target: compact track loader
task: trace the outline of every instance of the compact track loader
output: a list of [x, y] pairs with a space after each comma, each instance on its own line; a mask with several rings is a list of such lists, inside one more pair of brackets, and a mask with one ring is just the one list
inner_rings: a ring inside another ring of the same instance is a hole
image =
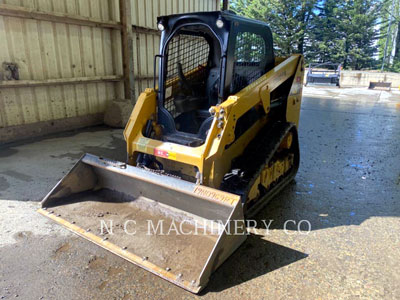
[[299, 165], [298, 127], [304, 67], [302, 56], [274, 57], [271, 31], [265, 23], [240, 17], [230, 12], [204, 12], [158, 17], [158, 27], [161, 32], [160, 54], [155, 57], [154, 88], [148, 88], [138, 98], [124, 132], [127, 148], [127, 162], [121, 162], [86, 154], [43, 200], [40, 213], [63, 225], [83, 237], [143, 268], [196, 294], [206, 285], [212, 272], [234, 252], [246, 238], [245, 219], [255, 214], [295, 176]]

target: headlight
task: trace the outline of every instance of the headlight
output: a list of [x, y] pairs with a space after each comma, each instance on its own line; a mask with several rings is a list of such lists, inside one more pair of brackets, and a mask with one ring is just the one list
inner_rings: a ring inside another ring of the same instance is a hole
[[160, 31], [163, 31], [165, 28], [163, 24], [162, 23], [158, 23], [158, 25], [157, 26]]

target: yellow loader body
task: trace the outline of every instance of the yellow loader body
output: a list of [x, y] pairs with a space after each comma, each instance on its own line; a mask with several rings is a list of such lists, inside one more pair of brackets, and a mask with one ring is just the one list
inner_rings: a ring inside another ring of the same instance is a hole
[[[275, 67], [250, 85], [235, 95], [229, 96], [227, 100], [217, 106], [211, 107], [211, 110], [215, 112], [213, 121], [205, 143], [197, 147], [192, 147], [171, 143], [149, 138], [143, 136], [144, 127], [149, 119], [155, 119], [157, 106], [156, 93], [153, 89], [146, 89], [139, 97], [124, 131], [124, 135], [127, 145], [128, 162], [134, 164], [137, 153], [145, 153], [157, 156], [161, 161], [168, 160], [172, 161], [171, 168], [180, 169], [189, 176], [195, 177], [192, 166], [197, 167], [201, 175], [199, 179], [200, 184], [219, 189], [223, 177], [230, 169], [232, 160], [241, 155], [248, 144], [268, 121], [268, 113], [270, 109], [270, 96], [272, 92], [288, 79], [293, 77], [292, 83], [287, 101], [286, 120], [298, 126], [304, 73], [304, 63], [302, 55], [293, 55], [286, 58], [277, 58]], [[266, 117], [257, 121], [248, 131], [235, 141], [235, 126], [239, 118], [252, 108], [258, 106], [263, 107]], [[227, 144], [231, 146], [226, 149]]]
[[90, 241], [135, 264], [195, 294], [205, 287], [212, 273], [246, 240], [245, 219], [256, 213], [294, 177], [299, 165], [299, 150], [297, 130], [299, 122], [304, 66], [303, 56], [295, 54], [288, 57], [274, 57], [271, 32], [266, 24], [236, 16], [228, 12], [206, 12], [160, 17], [158, 23], [161, 32], [159, 74], [159, 88], [147, 88], [138, 98], [124, 132], [127, 148], [127, 162], [119, 162], [86, 153], [70, 171], [43, 199], [40, 213]]

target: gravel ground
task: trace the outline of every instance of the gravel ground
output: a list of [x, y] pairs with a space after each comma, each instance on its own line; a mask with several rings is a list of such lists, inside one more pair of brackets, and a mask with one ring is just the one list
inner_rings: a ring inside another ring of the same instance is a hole
[[[128, 299], [189, 299], [193, 298], [216, 299], [400, 299], [400, 293], [400, 119], [400, 93], [359, 89], [346, 89], [307, 87], [304, 92], [300, 126], [301, 166], [295, 182], [289, 186], [256, 217], [256, 221], [273, 220], [268, 231], [261, 225], [252, 230], [246, 241], [213, 275], [206, 289], [197, 297], [135, 266], [91, 243], [78, 237], [36, 213], [40, 200], [85, 151], [120, 160], [126, 159], [122, 131], [103, 127], [52, 136], [36, 141], [0, 146], [0, 249], [0, 299]], [[295, 229], [301, 220], [309, 220], [312, 230], [305, 235], [306, 223], [302, 224], [302, 232]], [[288, 220], [294, 220], [290, 224], [285, 232], [284, 223]]]

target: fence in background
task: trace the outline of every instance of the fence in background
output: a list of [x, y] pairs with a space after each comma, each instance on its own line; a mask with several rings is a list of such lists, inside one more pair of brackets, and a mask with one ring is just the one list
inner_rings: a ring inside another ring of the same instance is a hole
[[368, 71], [341, 71], [341, 86], [351, 86], [368, 87], [370, 82], [377, 82], [381, 81], [386, 82], [391, 82], [392, 89], [398, 89], [400, 86], [400, 74], [396, 73]]

